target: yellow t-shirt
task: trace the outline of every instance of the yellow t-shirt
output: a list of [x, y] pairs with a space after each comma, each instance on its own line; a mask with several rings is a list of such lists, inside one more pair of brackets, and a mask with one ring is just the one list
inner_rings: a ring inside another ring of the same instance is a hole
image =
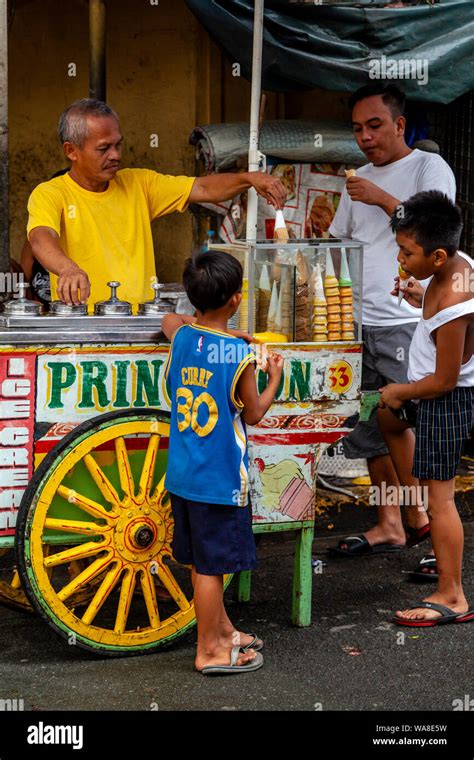
[[[107, 286], [108, 281], [117, 280], [122, 284], [117, 293], [120, 299], [132, 302], [136, 313], [138, 303], [154, 298], [151, 284], [155, 275], [154, 249], [150, 221], [156, 218], [177, 211], [182, 212], [187, 208], [188, 200], [194, 181], [194, 177], [164, 175], [148, 169], [123, 169], [118, 171], [105, 192], [97, 193], [82, 188], [67, 173], [37, 186], [31, 194], [28, 203], [29, 218], [27, 228], [28, 237], [35, 227], [48, 226], [57, 232], [64, 252], [88, 274], [91, 284], [88, 310], [92, 313], [94, 302], [110, 298], [110, 290]], [[50, 274], [52, 299], [57, 300], [57, 275]]]

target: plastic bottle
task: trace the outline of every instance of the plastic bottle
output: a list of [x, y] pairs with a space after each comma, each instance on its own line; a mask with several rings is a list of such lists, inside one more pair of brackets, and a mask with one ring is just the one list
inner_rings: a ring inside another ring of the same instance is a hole
[[214, 230], [209, 230], [206, 234], [205, 240], [200, 249], [201, 252], [204, 253], [209, 251], [209, 245], [215, 242], [215, 236], [216, 234]]

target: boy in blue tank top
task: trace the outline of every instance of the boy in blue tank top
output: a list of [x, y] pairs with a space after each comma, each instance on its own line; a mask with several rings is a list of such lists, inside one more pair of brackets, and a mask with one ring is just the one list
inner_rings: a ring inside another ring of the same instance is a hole
[[179, 563], [191, 565], [198, 636], [195, 668], [205, 675], [248, 672], [261, 668], [263, 642], [255, 636], [237, 631], [227, 616], [223, 600], [223, 575], [256, 568], [256, 556], [250, 505], [248, 499], [248, 457], [245, 424], [258, 424], [274, 399], [282, 375], [283, 357], [270, 354], [268, 362], [268, 385], [262, 394], [258, 395], [255, 377], [255, 356], [244, 339], [227, 328], [227, 322], [240, 306], [243, 273], [240, 263], [231, 255], [217, 250], [199, 254], [186, 262], [183, 281], [189, 299], [196, 309], [197, 317], [169, 314], [163, 318], [162, 331], [172, 340], [165, 375], [171, 408], [171, 418], [168, 463], [165, 485], [170, 495], [174, 520], [173, 555]]

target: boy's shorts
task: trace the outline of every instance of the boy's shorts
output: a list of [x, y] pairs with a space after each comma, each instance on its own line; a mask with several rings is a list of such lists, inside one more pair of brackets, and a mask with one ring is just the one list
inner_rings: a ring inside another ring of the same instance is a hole
[[431, 479], [445, 481], [455, 477], [462, 453], [463, 447], [473, 426], [474, 417], [473, 413], [474, 391], [473, 387], [457, 387], [452, 391], [435, 399], [425, 399], [419, 401], [416, 417], [416, 440], [413, 467], [412, 473], [414, 477], [425, 480]]
[[194, 565], [198, 574], [214, 576], [254, 569], [257, 565], [255, 539], [252, 530], [251, 506], [242, 507], [231, 505], [220, 505], [191, 501], [174, 494], [170, 494], [174, 523], [174, 531], [172, 543], [173, 556], [177, 562], [187, 565]]
[[[362, 333], [364, 344], [362, 356], [362, 379], [361, 386], [363, 391], [376, 391], [381, 387], [389, 383], [407, 383], [408, 356], [410, 344], [417, 325], [417, 321], [394, 326], [382, 327], [364, 325]], [[352, 432], [342, 440], [342, 444], [345, 457], [349, 459], [370, 459], [388, 454], [388, 449], [378, 426], [377, 409], [375, 407], [368, 421], [359, 421]]]

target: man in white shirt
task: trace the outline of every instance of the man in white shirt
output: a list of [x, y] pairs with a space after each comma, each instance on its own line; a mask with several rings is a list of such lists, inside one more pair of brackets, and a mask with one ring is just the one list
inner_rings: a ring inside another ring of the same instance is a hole
[[[440, 190], [454, 200], [456, 192], [455, 178], [449, 166], [439, 155], [410, 149], [406, 144], [404, 134], [406, 122], [404, 116], [405, 96], [395, 85], [380, 82], [362, 87], [351, 97], [352, 121], [355, 139], [370, 162], [357, 170], [357, 175], [348, 180], [329, 231], [332, 236], [364, 241], [363, 280], [363, 338], [364, 342], [362, 390], [375, 391], [386, 384], [407, 382], [408, 350], [420, 313], [403, 298], [399, 306], [397, 297], [391, 295], [398, 270], [396, 240], [390, 228], [390, 218], [404, 200], [423, 190]], [[354, 430], [344, 441], [345, 456], [352, 459], [366, 458], [374, 491], [381, 496], [377, 503], [378, 523], [362, 535], [348, 537], [329, 550], [331, 554], [341, 556], [358, 556], [375, 553], [400, 551], [405, 545], [414, 546], [429, 535], [428, 518], [418, 502], [407, 506], [407, 534], [403, 526], [399, 504], [383, 503], [383, 494], [393, 494], [400, 484], [386, 446], [377, 425], [376, 409], [368, 422], [359, 422]], [[358, 302], [359, 284], [354, 275], [354, 304]]]

